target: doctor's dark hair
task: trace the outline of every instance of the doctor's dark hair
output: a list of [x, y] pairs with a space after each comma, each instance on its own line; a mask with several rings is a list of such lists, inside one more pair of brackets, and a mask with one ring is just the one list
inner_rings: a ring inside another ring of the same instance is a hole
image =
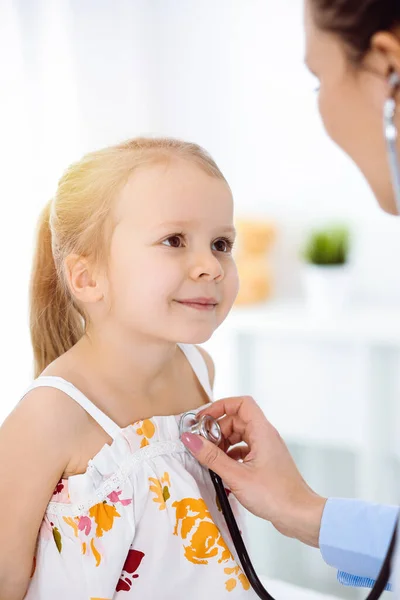
[[34, 358], [34, 377], [38, 376], [49, 364], [77, 343], [84, 333], [89, 320], [84, 307], [77, 302], [68, 286], [66, 274], [66, 258], [71, 255], [86, 258], [94, 267], [107, 265], [108, 252], [114, 227], [112, 208], [119, 192], [132, 174], [138, 169], [160, 163], [167, 164], [176, 159], [185, 160], [196, 165], [210, 176], [226, 181], [213, 159], [199, 145], [169, 138], [136, 138], [117, 145], [87, 154], [78, 162], [70, 166], [60, 179], [55, 197], [44, 207], [39, 219], [30, 287], [30, 329]]
[[400, 0], [311, 0], [314, 16], [316, 23], [321, 29], [338, 35], [348, 47], [350, 59], [356, 64], [360, 64], [370, 48], [371, 38], [380, 31], [390, 31], [400, 24]]

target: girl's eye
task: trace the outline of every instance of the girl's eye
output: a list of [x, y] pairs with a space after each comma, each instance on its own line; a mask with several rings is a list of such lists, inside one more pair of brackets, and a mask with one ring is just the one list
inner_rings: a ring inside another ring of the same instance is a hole
[[228, 253], [232, 251], [233, 247], [233, 241], [227, 238], [220, 238], [214, 242], [213, 243], [213, 249], [218, 252]]
[[162, 242], [162, 244], [166, 245], [173, 248], [178, 248], [182, 247], [183, 240], [183, 236], [179, 234], [178, 234], [171, 236]]

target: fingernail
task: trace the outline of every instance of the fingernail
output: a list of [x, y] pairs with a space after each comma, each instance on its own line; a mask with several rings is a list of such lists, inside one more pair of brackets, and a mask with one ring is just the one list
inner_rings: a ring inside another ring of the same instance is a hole
[[182, 433], [181, 440], [182, 442], [189, 451], [195, 454], [201, 450], [203, 446], [203, 442], [200, 436], [188, 432]]

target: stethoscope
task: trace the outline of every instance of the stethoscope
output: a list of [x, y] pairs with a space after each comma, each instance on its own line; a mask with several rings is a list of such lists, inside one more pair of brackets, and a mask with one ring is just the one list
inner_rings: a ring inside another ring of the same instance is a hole
[[[264, 587], [257, 575], [252, 564], [232, 510], [222, 479], [214, 471], [208, 470], [223, 514], [235, 548], [244, 572], [251, 586], [258, 596], [263, 600], [275, 600]], [[182, 415], [179, 424], [179, 434], [181, 438], [183, 433], [188, 432], [200, 435], [214, 444], [219, 445], [222, 440], [222, 434], [219, 422], [209, 415], [204, 415], [198, 419], [196, 413], [191, 411]], [[392, 560], [396, 543], [397, 525], [396, 525], [385, 560], [375, 584], [366, 600], [378, 600], [384, 591], [389, 580]]]

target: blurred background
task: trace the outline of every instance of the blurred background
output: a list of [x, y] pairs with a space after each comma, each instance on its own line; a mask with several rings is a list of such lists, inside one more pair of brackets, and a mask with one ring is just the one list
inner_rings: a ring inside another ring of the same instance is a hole
[[[245, 393], [254, 395], [290, 446], [306, 479], [320, 494], [357, 497], [384, 502], [397, 502], [400, 496], [396, 432], [398, 417], [400, 322], [399, 226], [395, 218], [382, 215], [360, 173], [326, 136], [318, 114], [316, 81], [305, 69], [302, 0], [0, 0], [1, 92], [0, 96], [1, 220], [0, 253], [1, 268], [2, 396], [0, 422], [10, 412], [32, 376], [27, 310], [27, 297], [34, 228], [40, 209], [54, 192], [59, 177], [68, 164], [88, 151], [138, 135], [166, 135], [198, 142], [211, 153], [229, 181], [234, 194], [239, 233], [237, 257], [242, 280], [242, 292], [231, 315], [207, 345], [217, 367], [216, 397]], [[271, 527], [248, 516], [251, 552], [258, 572], [345, 598], [359, 598], [358, 593], [338, 585], [334, 571], [322, 563], [319, 552], [279, 536]]]

